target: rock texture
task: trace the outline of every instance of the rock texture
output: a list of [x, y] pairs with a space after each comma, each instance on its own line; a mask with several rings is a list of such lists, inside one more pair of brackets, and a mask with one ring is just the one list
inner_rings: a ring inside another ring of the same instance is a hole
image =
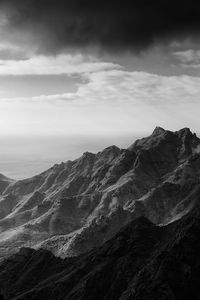
[[200, 140], [187, 128], [174, 132], [157, 127], [150, 136], [136, 141], [127, 149], [120, 149], [115, 146], [111, 146], [96, 154], [86, 152], [79, 159], [56, 165], [39, 175], [12, 183], [1, 191], [0, 204], [0, 258], [14, 252], [22, 246], [47, 249], [52, 251], [55, 255], [63, 257], [70, 256], [76, 256], [102, 244], [111, 238], [123, 227], [132, 220], [141, 216], [146, 216], [153, 224], [167, 224], [182, 217], [192, 209], [199, 193], [200, 169]]
[[[88, 253], [78, 257], [62, 259], [55, 256], [46, 250], [37, 250], [22, 248], [19, 253], [11, 257], [0, 265], [0, 288], [5, 299], [32, 300], [48, 299], [53, 300], [126, 300], [158, 300], [163, 299], [172, 300], [176, 299], [181, 300], [199, 300], [200, 288], [199, 284], [200, 278], [200, 200], [198, 196], [193, 207], [189, 213], [177, 221], [164, 226], [158, 226], [152, 223], [144, 217], [140, 217], [127, 225], [114, 237], [98, 249], [92, 250]], [[198, 195], [200, 191], [200, 185]]]
[[4, 193], [3, 192], [10, 184], [15, 182], [16, 181], [7, 177], [2, 174], [0, 174], [0, 194]]

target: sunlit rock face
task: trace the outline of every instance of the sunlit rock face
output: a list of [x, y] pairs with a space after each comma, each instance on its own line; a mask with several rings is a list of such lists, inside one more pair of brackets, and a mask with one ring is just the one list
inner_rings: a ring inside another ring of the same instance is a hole
[[198, 196], [200, 168], [200, 140], [187, 128], [174, 132], [157, 127], [150, 136], [136, 141], [127, 149], [120, 149], [115, 146], [111, 146], [96, 154], [86, 152], [76, 160], [56, 165], [44, 172], [31, 178], [14, 182], [8, 182], [1, 191], [0, 208], [0, 254], [2, 258], [23, 246], [27, 246], [51, 250], [55, 255], [63, 257], [70, 256], [75, 256], [101, 245], [116, 234], [122, 227], [137, 217], [144, 216], [155, 224], [167, 224], [180, 218], [191, 210]]

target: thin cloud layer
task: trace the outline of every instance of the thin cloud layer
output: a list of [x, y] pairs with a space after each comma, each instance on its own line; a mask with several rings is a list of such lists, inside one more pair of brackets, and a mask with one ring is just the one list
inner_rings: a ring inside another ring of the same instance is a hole
[[186, 126], [198, 131], [199, 125], [199, 112], [200, 108], [199, 95], [200, 78], [188, 76], [164, 76], [151, 74], [143, 72], [130, 72], [123, 70], [117, 70], [100, 71], [87, 74], [89, 81], [80, 85], [76, 92], [66, 93], [51, 95], [42, 95], [38, 97], [22, 98], [0, 99], [0, 134], [15, 134], [19, 133], [25, 136], [28, 134], [39, 136], [44, 135], [93, 135], [110, 136], [118, 134], [121, 135], [131, 135], [138, 132], [146, 132], [158, 125], [174, 130]]
[[174, 55], [180, 62], [181, 64], [181, 66], [185, 67], [196, 68], [200, 68], [200, 50], [188, 49], [189, 50], [175, 52]]
[[25, 60], [0, 60], [0, 75], [50, 75], [69, 74], [67, 75], [74, 74], [80, 74], [100, 71], [101, 70], [107, 70], [115, 68], [119, 68], [119, 66], [110, 62], [104, 62], [100, 61], [95, 58], [90, 56], [76, 55], [71, 55], [67, 55], [49, 56], [35, 56]]
[[[30, 97], [4, 98], [0, 98], [1, 101], [5, 100], [16, 101], [24, 100], [25, 101], [40, 101], [53, 100], [54, 105], [56, 105], [56, 101], [64, 101], [71, 102], [83, 105], [102, 103], [104, 105], [121, 105], [138, 105], [142, 104], [159, 107], [168, 105], [190, 103], [190, 104], [199, 103], [199, 95], [200, 77], [194, 77], [186, 75], [176, 76], [166, 76], [141, 72], [134, 72], [112, 68], [112, 64], [108, 65], [108, 69], [104, 69], [104, 63], [101, 70], [101, 64], [99, 68], [94, 67], [83, 69], [85, 81], [77, 87], [77, 91], [50, 95], [43, 95]], [[70, 72], [74, 72], [73, 67]]]
[[98, 1], [90, 0], [58, 0], [0, 0], [1, 13], [3, 17], [0, 26], [4, 31], [3, 37], [9, 39], [9, 35], [17, 43], [21, 40], [30, 42], [33, 47], [37, 46], [37, 50], [44, 53], [54, 53], [62, 51], [66, 48], [97, 47], [107, 51], [125, 51], [129, 50], [137, 52], [145, 49], [155, 43], [170, 41], [174, 39], [184, 39], [188, 37], [197, 37], [200, 31], [200, 4], [196, 1], [190, 0], [156, 0], [152, 1], [146, 0], [125, 0], [121, 1], [107, 0]]
[[[124, 70], [117, 70], [113, 70], [101, 71], [88, 74], [88, 82], [81, 85], [75, 93], [68, 93], [57, 95], [57, 99], [68, 100], [70, 99], [83, 104], [88, 103], [104, 103], [105, 105], [109, 103], [116, 105], [120, 104], [129, 105], [138, 105], [143, 104], [153, 106], [165, 106], [177, 103], [178, 104], [189, 103], [193, 104], [199, 102], [199, 94], [200, 78], [185, 75], [179, 76], [165, 76], [147, 73], [145, 72], [131, 72]], [[49, 96], [54, 100], [55, 96]]]

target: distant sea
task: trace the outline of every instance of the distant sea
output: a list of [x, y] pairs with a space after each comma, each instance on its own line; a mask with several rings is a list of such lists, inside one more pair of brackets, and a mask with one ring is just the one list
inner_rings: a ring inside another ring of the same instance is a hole
[[89, 137], [85, 136], [69, 136], [27, 137], [18, 136], [8, 137], [0, 137], [0, 173], [6, 176], [17, 180], [27, 178], [38, 174], [46, 170], [55, 164], [63, 161], [72, 160], [77, 158], [87, 151], [95, 153], [102, 150], [108, 146], [115, 145], [121, 148], [126, 148], [138, 138], [145, 135], [144, 134], [140, 136], [133, 136], [129, 135], [108, 137], [96, 136]]
[[17, 160], [19, 161], [0, 161], [0, 173], [10, 178], [20, 180], [18, 179], [22, 179], [30, 177], [40, 173], [46, 170], [52, 166], [54, 162], [48, 161], [50, 162], [44, 161], [23, 161]]

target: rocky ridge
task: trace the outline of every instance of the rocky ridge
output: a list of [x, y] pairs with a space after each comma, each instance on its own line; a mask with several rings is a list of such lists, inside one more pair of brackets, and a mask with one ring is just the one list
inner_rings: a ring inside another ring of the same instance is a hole
[[101, 245], [112, 237], [123, 227], [132, 220], [141, 216], [146, 216], [153, 224], [167, 224], [179, 219], [191, 211], [198, 196], [200, 176], [200, 139], [187, 128], [174, 132], [157, 127], [150, 136], [136, 141], [127, 149], [120, 149], [115, 146], [111, 146], [96, 154], [86, 152], [78, 159], [59, 164], [40, 174], [31, 178], [11, 183], [1, 191], [0, 206], [0, 255], [5, 258], [5, 251], [9, 254], [23, 246], [30, 246], [36, 249], [41, 248], [51, 250], [55, 255], [63, 257], [78, 255]]

